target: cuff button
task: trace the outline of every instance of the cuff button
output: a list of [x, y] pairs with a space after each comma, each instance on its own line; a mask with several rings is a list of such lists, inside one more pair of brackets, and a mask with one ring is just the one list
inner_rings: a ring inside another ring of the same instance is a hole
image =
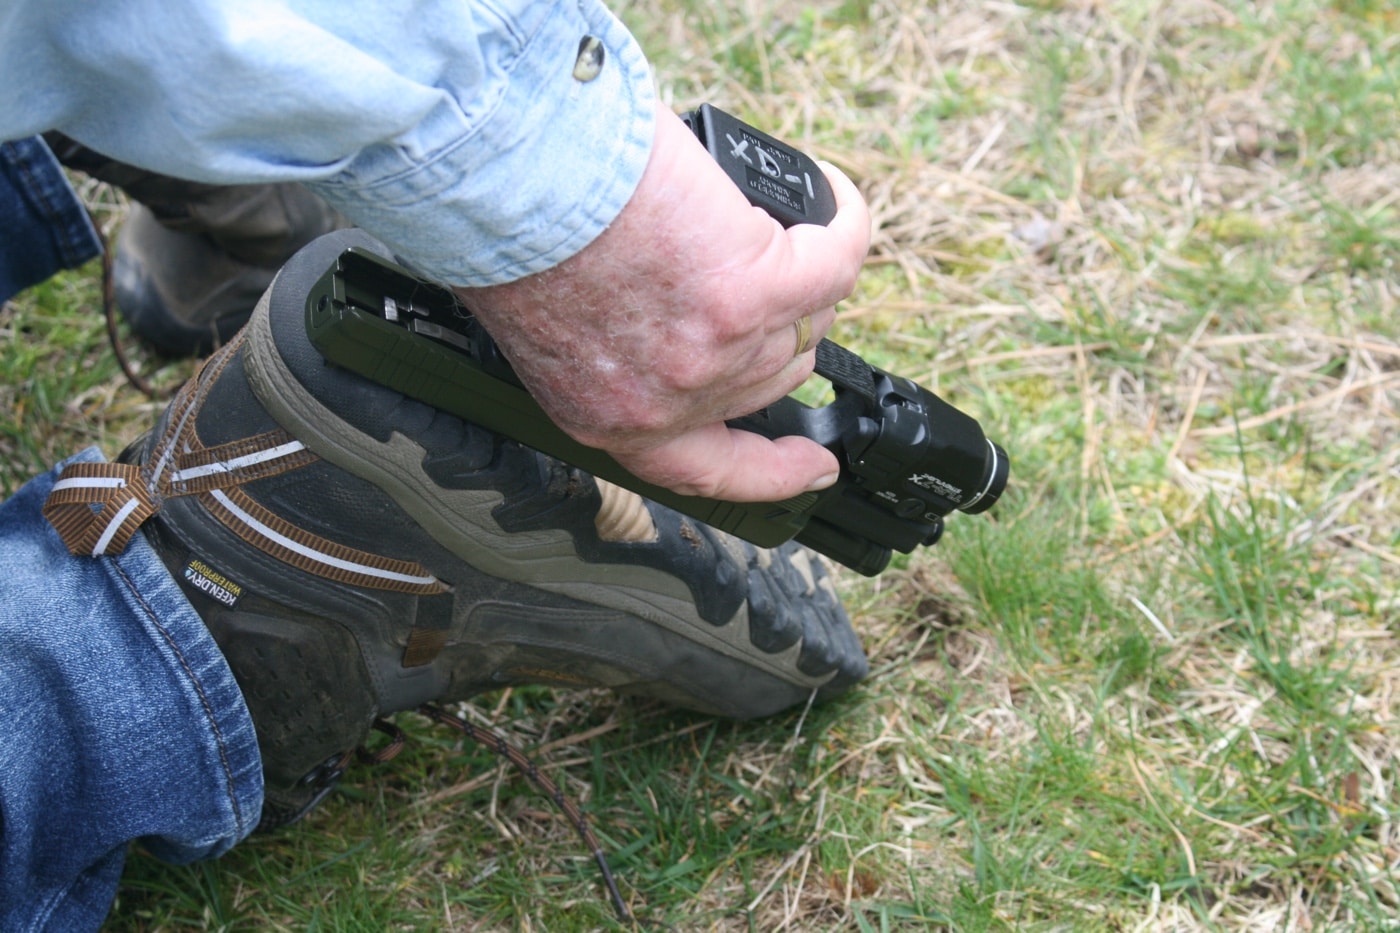
[[594, 80], [601, 71], [605, 56], [604, 46], [599, 38], [587, 34], [580, 41], [576, 59], [572, 73], [574, 78], [585, 83]]

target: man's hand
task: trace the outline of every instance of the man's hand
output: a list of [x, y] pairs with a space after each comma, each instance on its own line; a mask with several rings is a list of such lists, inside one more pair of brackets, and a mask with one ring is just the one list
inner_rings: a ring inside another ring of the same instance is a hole
[[[869, 213], [856, 187], [835, 168], [827, 169], [839, 210], [829, 226], [800, 225], [785, 229], [746, 200], [674, 113], [661, 109], [652, 157], [635, 194], [613, 224], [582, 252], [550, 270], [504, 285], [458, 291], [500, 345], [529, 390], [561, 428], [583, 443], [606, 450], [638, 477], [681, 493], [735, 501], [776, 501], [834, 482], [840, 466], [831, 453], [806, 437], [771, 439], [725, 426], [724, 420], [751, 413], [800, 386], [813, 370], [815, 344], [833, 324], [836, 303], [850, 294], [870, 244]], [[807, 351], [798, 356], [798, 320], [811, 319]]]

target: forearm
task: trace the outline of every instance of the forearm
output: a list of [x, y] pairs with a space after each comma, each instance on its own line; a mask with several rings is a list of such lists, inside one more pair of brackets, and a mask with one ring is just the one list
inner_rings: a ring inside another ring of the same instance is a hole
[[[0, 9], [0, 84], [44, 90], [0, 99], [0, 136], [17, 137], [56, 128], [114, 158], [170, 175], [218, 183], [304, 181], [431, 278], [458, 285], [493, 285], [549, 268], [583, 248], [615, 218], [636, 187], [651, 151], [654, 104], [646, 59], [625, 29], [598, 2], [518, 3], [512, 14], [496, 18], [485, 5], [454, 2], [344, 4], [307, 0], [247, 4], [231, 0], [191, 0], [174, 6], [149, 0], [119, 0], [95, 6], [70, 0], [28, 0]], [[580, 41], [587, 34], [603, 39], [604, 61], [597, 77], [587, 82], [572, 75]]]
[[[365, 147], [341, 171], [310, 186], [354, 221], [377, 236], [427, 276], [450, 285], [481, 286], [509, 282], [552, 267], [579, 252], [613, 221], [632, 195], [646, 167], [653, 140], [655, 103], [650, 72], [643, 54], [626, 29], [600, 5], [567, 3], [526, 43], [507, 74], [491, 75], [485, 100], [469, 115], [448, 101], [435, 108], [413, 132], [416, 146], [428, 139], [426, 155], [392, 141]], [[603, 66], [590, 81], [575, 76], [575, 62], [585, 35], [603, 41]]]

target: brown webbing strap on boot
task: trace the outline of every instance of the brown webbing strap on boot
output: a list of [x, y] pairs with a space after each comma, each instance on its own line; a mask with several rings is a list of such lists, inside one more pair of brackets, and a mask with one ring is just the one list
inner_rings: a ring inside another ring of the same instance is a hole
[[332, 581], [354, 586], [419, 595], [435, 595], [446, 591], [447, 586], [418, 563], [385, 557], [340, 544], [297, 527], [259, 504], [236, 486], [202, 493], [200, 499], [206, 510], [242, 540], [285, 564]]
[[142, 523], [156, 513], [158, 507], [141, 478], [138, 467], [126, 464], [79, 462], [65, 467], [42, 508], [42, 513], [54, 527], [71, 553], [80, 556], [97, 556], [120, 553]]
[[[167, 425], [143, 464], [79, 463], [67, 466], [42, 510], [73, 555], [83, 556], [121, 553], [139, 526], [158, 512], [165, 499], [197, 495], [205, 509], [245, 543], [297, 569], [349, 585], [427, 596], [445, 593], [448, 587], [416, 562], [395, 559], [343, 545], [294, 525], [259, 504], [241, 488], [244, 484], [293, 471], [319, 461], [319, 457], [281, 427], [220, 445], [205, 446], [196, 429], [197, 417], [210, 387], [217, 382], [224, 368], [234, 363], [242, 344], [241, 335], [203, 363], [200, 373], [180, 390], [167, 415]], [[414, 659], [432, 659], [432, 646], [424, 642], [414, 653]]]

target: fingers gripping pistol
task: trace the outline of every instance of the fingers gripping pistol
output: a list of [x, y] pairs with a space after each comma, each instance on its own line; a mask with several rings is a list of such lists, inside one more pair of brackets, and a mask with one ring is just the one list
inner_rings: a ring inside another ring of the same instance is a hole
[[[972, 418], [911, 381], [883, 371], [828, 339], [817, 344], [815, 373], [832, 383], [833, 401], [815, 408], [788, 396], [729, 425], [770, 437], [804, 435], [834, 452], [843, 467], [834, 486], [775, 503], [735, 503], [678, 494], [638, 479], [605, 453], [576, 442], [554, 424], [524, 387], [491, 337], [451, 290], [424, 280], [370, 252], [351, 247], [340, 255], [308, 295], [306, 318], [310, 340], [327, 360], [393, 389], [499, 433], [760, 546], [771, 547], [793, 539], [866, 575], [884, 571], [894, 550], [906, 553], [937, 541], [949, 512], [983, 513], [995, 503], [1008, 483], [1009, 459]], [[835, 211], [834, 197], [819, 167], [810, 158], [707, 104], [683, 118], [748, 198], [784, 224], [829, 222]]]

